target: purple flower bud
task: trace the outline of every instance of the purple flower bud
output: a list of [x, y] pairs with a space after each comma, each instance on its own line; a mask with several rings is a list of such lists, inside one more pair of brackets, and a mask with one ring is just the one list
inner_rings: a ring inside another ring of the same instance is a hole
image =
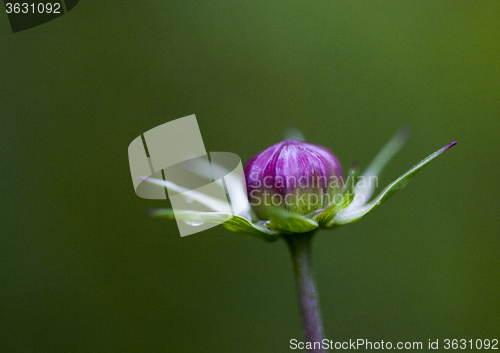
[[269, 219], [269, 210], [274, 207], [303, 215], [322, 208], [334, 200], [336, 194], [338, 194], [343, 184], [343, 177], [341, 165], [331, 151], [323, 147], [299, 141], [286, 140], [268, 148], [248, 161], [244, 168], [248, 198], [251, 205], [257, 216], [261, 219]]

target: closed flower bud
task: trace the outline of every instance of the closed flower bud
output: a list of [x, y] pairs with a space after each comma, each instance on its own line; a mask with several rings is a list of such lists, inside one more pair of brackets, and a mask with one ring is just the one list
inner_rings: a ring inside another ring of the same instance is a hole
[[258, 217], [263, 220], [269, 219], [270, 212], [273, 208], [305, 215], [322, 208], [334, 201], [336, 195], [340, 192], [343, 182], [342, 168], [339, 162], [329, 149], [300, 141], [286, 140], [268, 148], [248, 161], [244, 169], [249, 202]]

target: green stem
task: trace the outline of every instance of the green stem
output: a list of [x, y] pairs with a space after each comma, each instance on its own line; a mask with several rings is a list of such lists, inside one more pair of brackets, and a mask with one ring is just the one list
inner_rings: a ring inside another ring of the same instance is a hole
[[313, 348], [308, 352], [323, 353], [328, 351], [321, 348], [321, 343], [324, 338], [323, 327], [316, 285], [313, 276], [311, 257], [311, 242], [315, 231], [307, 233], [297, 233], [283, 236], [289, 248], [291, 253], [294, 270], [296, 286], [300, 307], [303, 329], [306, 342], [310, 342]]

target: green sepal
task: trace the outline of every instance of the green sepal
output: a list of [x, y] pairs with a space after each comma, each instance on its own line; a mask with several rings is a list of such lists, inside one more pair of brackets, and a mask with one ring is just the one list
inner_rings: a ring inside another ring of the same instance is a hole
[[227, 229], [242, 235], [251, 236], [270, 242], [277, 240], [280, 236], [279, 232], [260, 224], [253, 224], [245, 218], [238, 215], [234, 215], [230, 213], [220, 212], [203, 212], [187, 210], [176, 210], [175, 212], [171, 209], [154, 209], [149, 212], [150, 215], [156, 217], [165, 217], [171, 219], [180, 219], [188, 223], [211, 223], [222, 224]]
[[265, 223], [267, 227], [277, 230], [279, 232], [288, 234], [293, 233], [303, 233], [311, 231], [318, 228], [318, 223], [314, 220], [306, 217], [299, 214], [277, 209], [269, 209], [268, 213], [270, 220]]
[[344, 184], [341, 191], [342, 198], [340, 201], [342, 202], [335, 202], [338, 200], [333, 200], [327, 207], [319, 211], [313, 215], [312, 219], [318, 222], [319, 225], [322, 226], [327, 225], [333, 218], [337, 213], [346, 208], [350, 205], [354, 198], [354, 187], [355, 183], [354, 181], [359, 173], [359, 169], [356, 163], [354, 163], [349, 170], [347, 179]]
[[320, 226], [324, 226], [329, 227], [332, 220], [337, 214], [348, 207], [352, 202], [354, 198], [354, 194], [351, 190], [347, 190], [342, 196], [342, 203], [335, 203], [331, 204], [328, 208], [315, 215], [313, 218]]
[[406, 186], [409, 180], [419, 171], [438, 156], [442, 153], [456, 144], [456, 142], [453, 142], [428, 156], [394, 181], [381, 192], [376, 198], [365, 205], [360, 207], [350, 207], [338, 213], [332, 220], [329, 225], [339, 225], [351, 223], [356, 221], [363, 217], [366, 214], [372, 211], [382, 204], [396, 192]]

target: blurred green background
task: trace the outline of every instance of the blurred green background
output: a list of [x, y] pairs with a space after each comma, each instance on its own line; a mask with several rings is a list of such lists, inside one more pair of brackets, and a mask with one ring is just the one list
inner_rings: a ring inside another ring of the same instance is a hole
[[309, 141], [332, 148], [346, 169], [355, 159], [364, 167], [400, 126], [410, 124], [413, 136], [380, 178], [381, 188], [428, 154], [454, 140], [460, 143], [431, 164], [382, 207], [356, 224], [318, 233], [314, 245], [314, 260], [327, 338], [337, 341], [364, 338], [374, 341], [421, 341], [451, 339], [500, 339], [499, 175], [500, 91], [500, 1], [320, 1], [133, 2], [129, 1], [81, 2], [70, 13], [41, 26], [12, 34], [6, 14], [0, 17], [1, 206], [0, 267], [0, 351], [9, 352], [287, 352], [291, 338], [302, 339], [289, 254], [283, 241], [270, 244], [232, 234], [220, 226], [182, 239], [174, 222], [146, 218], [145, 209], [170, 205], [168, 201], [141, 200], [134, 193], [128, 164], [127, 145], [143, 132], [160, 124], [195, 113], [208, 151], [235, 152], [244, 160], [282, 139], [284, 130], [297, 126]]

